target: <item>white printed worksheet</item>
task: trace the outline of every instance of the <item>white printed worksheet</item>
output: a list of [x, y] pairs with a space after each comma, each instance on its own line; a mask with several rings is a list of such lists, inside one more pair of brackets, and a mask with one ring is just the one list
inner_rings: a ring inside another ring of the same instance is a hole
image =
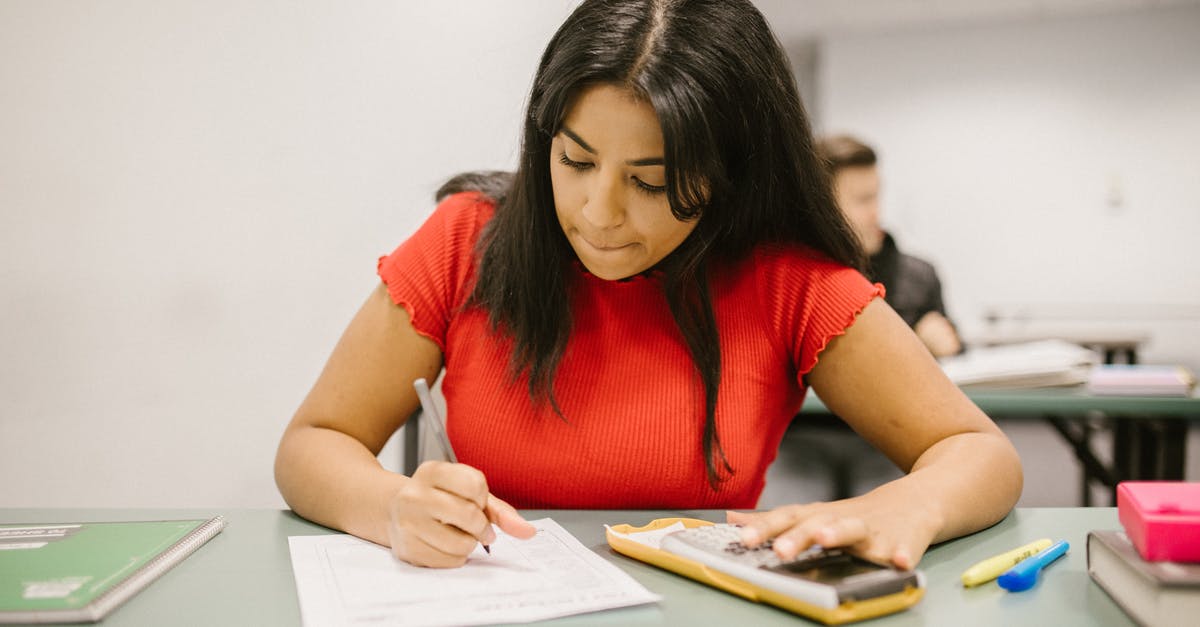
[[524, 622], [653, 602], [660, 599], [614, 565], [587, 548], [550, 518], [530, 521], [538, 530], [534, 539], [518, 540], [499, 532], [489, 555], [479, 546], [462, 568], [434, 569], [413, 566], [395, 559], [388, 549], [346, 534], [288, 537], [302, 618], [305, 626], [408, 625], [432, 626]]

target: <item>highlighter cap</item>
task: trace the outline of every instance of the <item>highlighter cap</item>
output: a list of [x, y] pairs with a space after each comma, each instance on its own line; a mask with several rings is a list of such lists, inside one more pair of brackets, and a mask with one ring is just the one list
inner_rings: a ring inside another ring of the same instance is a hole
[[1030, 589], [1037, 583], [1041, 570], [1066, 553], [1069, 548], [1069, 543], [1065, 541], [1059, 541], [1050, 547], [1027, 559], [1020, 562], [999, 577], [997, 581], [999, 586], [1011, 592], [1018, 592]]

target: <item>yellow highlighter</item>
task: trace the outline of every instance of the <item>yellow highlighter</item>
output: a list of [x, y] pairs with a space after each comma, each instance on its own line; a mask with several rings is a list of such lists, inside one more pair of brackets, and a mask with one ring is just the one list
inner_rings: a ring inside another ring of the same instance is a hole
[[995, 579], [1019, 562], [1049, 547], [1053, 543], [1049, 538], [1043, 538], [996, 556], [991, 557], [975, 564], [962, 573], [961, 578], [962, 582], [965, 587], [975, 586]]

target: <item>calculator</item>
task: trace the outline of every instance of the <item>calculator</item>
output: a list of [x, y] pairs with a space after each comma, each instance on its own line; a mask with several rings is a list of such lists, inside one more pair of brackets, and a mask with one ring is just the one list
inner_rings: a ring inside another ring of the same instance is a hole
[[740, 526], [729, 524], [714, 524], [689, 528], [662, 536], [661, 550], [698, 562], [709, 568], [781, 596], [822, 608], [832, 609], [849, 604], [865, 602], [924, 588], [924, 576], [918, 571], [904, 571], [876, 564], [852, 555], [843, 550], [815, 547], [803, 552], [792, 560], [784, 561], [773, 551], [769, 541], [751, 549], [740, 541]]

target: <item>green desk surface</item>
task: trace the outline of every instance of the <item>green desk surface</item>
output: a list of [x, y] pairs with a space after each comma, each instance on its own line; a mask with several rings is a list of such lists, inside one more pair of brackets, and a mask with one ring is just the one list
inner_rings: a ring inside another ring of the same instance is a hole
[[[992, 416], [1019, 417], [1042, 417], [1049, 414], [1078, 415], [1093, 411], [1133, 416], [1150, 415], [1161, 417], [1200, 418], [1200, 397], [1194, 395], [1189, 397], [1146, 397], [1100, 396], [1088, 394], [1082, 386], [1026, 389], [1014, 390], [981, 390], [963, 389], [968, 397], [986, 413]], [[801, 414], [828, 414], [829, 410], [818, 397], [810, 391], [801, 409]]]
[[[904, 612], [861, 624], [873, 627], [932, 625], [981, 627], [1023, 625], [1087, 626], [1134, 625], [1086, 573], [1085, 538], [1090, 529], [1120, 529], [1114, 508], [1017, 509], [997, 525], [967, 537], [933, 547], [918, 566], [927, 576], [927, 595], [917, 606]], [[301, 624], [287, 541], [288, 536], [332, 533], [328, 529], [308, 522], [285, 510], [132, 510], [0, 509], [1, 523], [73, 522], [194, 518], [222, 514], [229, 523], [222, 533], [102, 621], [103, 627], [181, 625], [264, 626]], [[684, 516], [721, 521], [722, 511], [525, 511], [529, 518], [552, 517], [588, 546], [664, 598], [656, 604], [574, 616], [550, 622], [556, 625], [793, 625], [814, 624], [772, 607], [754, 604], [615, 553], [605, 544], [603, 523], [644, 524], [659, 517]], [[965, 590], [958, 581], [962, 571], [974, 562], [1042, 537], [1070, 541], [1070, 552], [1047, 569], [1038, 585], [1024, 593], [1008, 593], [992, 583]]]

